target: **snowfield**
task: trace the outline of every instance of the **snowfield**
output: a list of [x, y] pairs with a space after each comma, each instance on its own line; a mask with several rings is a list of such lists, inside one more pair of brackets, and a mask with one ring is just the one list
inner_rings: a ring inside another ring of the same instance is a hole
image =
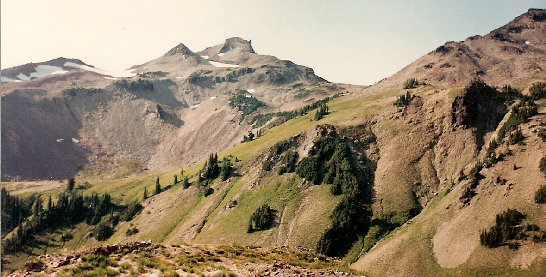
[[12, 79], [7, 77], [2, 77], [2, 82], [8, 82], [27, 81], [32, 79], [33, 78], [40, 78], [45, 77], [51, 75], [67, 73], [68, 71], [63, 70], [63, 68], [57, 66], [45, 65], [39, 65], [34, 68], [35, 72], [31, 72], [28, 76], [22, 73], [20, 73], [16, 76], [19, 80]]
[[131, 71], [133, 70], [126, 70], [117, 72], [104, 70], [102, 69], [91, 67], [86, 65], [82, 65], [70, 62], [67, 62], [62, 66], [76, 68], [94, 72], [103, 75], [107, 75], [107, 76], [120, 78], [125, 77], [132, 77], [136, 75], [136, 74]]
[[200, 57], [204, 59], [209, 59], [209, 57], [210, 56], [204, 55]]
[[0, 79], [0, 82], [4, 83], [9, 82], [21, 82], [21, 80], [18, 80], [7, 77], [2, 76]]
[[219, 53], [218, 56], [221, 57], [226, 53]]
[[239, 65], [228, 64], [219, 62], [209, 61], [209, 63], [210, 63], [214, 66], [222, 68], [233, 67], [239, 67]]

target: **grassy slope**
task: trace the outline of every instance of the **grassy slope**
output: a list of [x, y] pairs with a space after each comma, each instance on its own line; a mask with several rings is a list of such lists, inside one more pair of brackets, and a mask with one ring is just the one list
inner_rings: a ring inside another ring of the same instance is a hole
[[[134, 240], [149, 240], [168, 243], [179, 243], [176, 233], [185, 227], [184, 223], [190, 215], [206, 207], [206, 222], [201, 231], [192, 242], [199, 243], [219, 243], [268, 244], [301, 245], [312, 249], [329, 221], [327, 217], [339, 199], [330, 195], [328, 186], [318, 186], [304, 187], [299, 185], [300, 179], [292, 174], [286, 174], [282, 176], [267, 176], [258, 188], [251, 191], [247, 190], [244, 177], [232, 178], [230, 183], [216, 182], [214, 197], [203, 198], [190, 190], [183, 190], [179, 184], [158, 196], [151, 197], [148, 201], [162, 201], [162, 195], [173, 194], [190, 198], [191, 202], [182, 202], [166, 208], [170, 216], [150, 227], [148, 231], [137, 234]], [[257, 161], [257, 156], [266, 151], [275, 143], [293, 136], [318, 124], [331, 124], [339, 126], [353, 125], [367, 120], [381, 109], [394, 109], [391, 103], [403, 90], [390, 90], [375, 94], [356, 97], [350, 95], [336, 99], [329, 103], [330, 114], [318, 122], [312, 120], [315, 112], [289, 121], [268, 131], [261, 137], [252, 142], [240, 144], [219, 154], [220, 158], [229, 155], [237, 156], [242, 161], [235, 167], [240, 168], [250, 166]], [[417, 272], [427, 275], [433, 275], [439, 272], [458, 275], [474, 275], [470, 269], [462, 271], [452, 270], [442, 270], [436, 262], [430, 244], [414, 243], [420, 241], [430, 241], [436, 230], [438, 214], [430, 212], [441, 200], [442, 193], [421, 215], [379, 244], [375, 249], [390, 242], [393, 238], [399, 239], [403, 233], [403, 247], [397, 252], [401, 262], [408, 259], [403, 255], [417, 255], [422, 262], [416, 265], [408, 265], [408, 268], [415, 267]], [[180, 174], [179, 170], [157, 174], [150, 174], [126, 178], [119, 180], [76, 180], [80, 183], [88, 181], [94, 185], [84, 193], [101, 192], [109, 192], [118, 203], [127, 203], [135, 199], [141, 198], [145, 186], [150, 196], [153, 191], [156, 177], [159, 176], [162, 187], [172, 183], [173, 174]], [[293, 222], [293, 224], [282, 224], [266, 231], [246, 234], [247, 221], [251, 213], [262, 203], [269, 203], [277, 212], [278, 222]], [[73, 232], [74, 238], [64, 246], [69, 249], [75, 249], [96, 244], [94, 240], [85, 239], [89, 228], [83, 224], [77, 227]], [[117, 233], [109, 239], [108, 244], [126, 240], [124, 233], [131, 223], [121, 223], [117, 228]], [[184, 169], [186, 176], [194, 177], [204, 163], [199, 163]], [[236, 196], [238, 203], [235, 209], [226, 212], [225, 205]], [[132, 221], [136, 224], [153, 215], [143, 212]], [[315, 211], [307, 214], [312, 220], [305, 220], [297, 215], [306, 209]], [[435, 88], [428, 86], [419, 90], [418, 95]], [[453, 97], [460, 92], [457, 87], [449, 94]], [[61, 190], [56, 188], [44, 193], [51, 194]], [[505, 271], [506, 276], [511, 276], [511, 271]], [[38, 249], [34, 254], [41, 254]], [[442, 212], [440, 216], [448, 216]]]
[[[269, 183], [255, 192], [245, 192], [236, 211], [220, 220], [216, 218], [231, 196], [241, 193], [242, 183], [236, 183], [228, 188], [220, 188], [219, 193], [226, 194], [209, 214], [213, 226], [206, 225], [202, 234], [196, 237], [196, 242], [212, 242], [222, 237], [230, 238], [232, 222], [239, 222], [235, 226], [246, 234], [247, 221], [252, 211], [262, 203], [268, 202], [280, 212], [285, 209], [283, 218], [287, 220], [296, 218], [301, 209], [313, 210], [313, 206], [302, 207], [303, 201], [310, 202], [320, 199], [321, 205], [312, 216], [315, 221], [298, 219], [303, 222], [300, 226], [290, 226], [290, 237], [299, 237], [291, 240], [286, 239], [289, 231], [282, 228], [277, 236], [284, 237], [284, 243], [291, 245], [303, 245], [312, 249], [329, 222], [327, 217], [339, 199], [330, 195], [328, 186], [323, 186], [303, 188], [297, 185], [298, 177], [292, 182], [282, 183], [295, 174], [289, 174], [280, 178], [274, 177]], [[379, 100], [388, 99], [385, 103], [392, 101], [396, 95], [400, 94], [400, 90], [392, 90], [356, 98], [351, 95], [335, 99], [329, 103], [330, 114], [318, 122], [312, 120], [316, 111], [312, 111], [307, 115], [293, 119], [268, 131], [261, 137], [251, 142], [240, 144], [219, 154], [220, 158], [229, 155], [238, 156], [242, 164], [253, 161], [256, 156], [267, 150], [278, 141], [287, 139], [318, 124], [351, 125], [355, 120], [362, 121], [380, 108]], [[136, 199], [141, 199], [146, 186], [149, 196], [153, 193], [156, 177], [159, 177], [162, 187], [172, 184], [173, 174], [181, 175], [179, 170], [167, 172], [148, 174], [117, 179], [98, 180], [91, 178], [76, 179], [77, 185], [86, 182], [92, 183], [92, 187], [82, 192], [86, 194], [107, 192], [112, 195], [114, 202], [126, 204]], [[170, 208], [171, 216], [154, 226], [150, 232], [136, 234], [134, 239], [173, 242], [171, 232], [179, 228], [186, 215], [200, 209], [210, 199], [196, 196], [194, 205], [190, 207], [180, 204]], [[71, 231], [74, 238], [63, 246], [64, 249], [73, 250], [98, 244], [95, 240], [86, 238], [91, 228], [81, 223]], [[48, 190], [38, 192], [26, 191], [19, 195], [23, 197], [38, 193], [45, 196], [54, 195], [63, 190], [65, 185], [47, 184]], [[116, 228], [116, 232], [106, 243], [113, 243], [126, 240], [125, 233], [130, 223], [121, 222]], [[203, 166], [202, 162], [184, 169], [184, 176], [190, 176], [190, 181], [194, 181], [196, 173]], [[37, 183], [2, 183], [16, 191], [33, 186]], [[26, 251], [32, 255], [56, 252], [51, 246], [45, 251], [39, 246]], [[261, 234], [258, 232], [247, 236], [242, 241], [256, 244], [261, 241]], [[56, 235], [43, 238], [44, 243], [59, 246]], [[144, 212], [132, 220], [136, 223], [149, 215]], [[163, 194], [169, 194], [176, 190], [182, 190], [179, 183]], [[13, 260], [18, 265], [17, 261], [25, 260], [29, 257], [24, 254]], [[232, 236], [229, 242], [240, 239]]]
[[[546, 263], [544, 263], [544, 244], [525, 243], [519, 251], [508, 250], [508, 245], [491, 250], [479, 245], [479, 232], [493, 224], [495, 215], [509, 208], [516, 208], [528, 215], [527, 223], [536, 223], [544, 230], [546, 226], [546, 206], [533, 203], [533, 194], [544, 181], [543, 177], [538, 171], [538, 161], [544, 154], [544, 143], [539, 140], [533, 130], [545, 119], [543, 114], [538, 116], [522, 127], [526, 141], [524, 146], [516, 145], [510, 146], [512, 154], [491, 168], [481, 172], [485, 177], [478, 187], [477, 194], [469, 207], [459, 207], [459, 198], [462, 194], [463, 184], [457, 184], [450, 191], [446, 189], [432, 200], [428, 206], [417, 216], [390, 234], [356, 262], [352, 268], [374, 276], [546, 276]], [[445, 237], [449, 259], [461, 259], [456, 268], [444, 268], [439, 265], [438, 256], [434, 254], [434, 239], [443, 227], [449, 229], [449, 236]], [[515, 185], [511, 190], [491, 183], [497, 176], [504, 178]], [[538, 101], [540, 113], [544, 113], [544, 100]], [[520, 168], [516, 170], [511, 169], [516, 162]], [[454, 89], [449, 93], [450, 97], [458, 91]], [[506, 266], [521, 267], [522, 269], [510, 268]]]

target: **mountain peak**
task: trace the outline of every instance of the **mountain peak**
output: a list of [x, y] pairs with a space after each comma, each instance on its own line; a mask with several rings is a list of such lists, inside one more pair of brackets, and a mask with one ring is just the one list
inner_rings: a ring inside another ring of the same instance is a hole
[[226, 39], [226, 40], [222, 48], [221, 47], [220, 53], [226, 53], [230, 51], [235, 51], [243, 53], [255, 53], [254, 49], [253, 49], [251, 44], [251, 40], [245, 40], [239, 37], [234, 37]]
[[180, 44], [170, 50], [165, 54], [168, 56], [172, 56], [177, 54], [188, 55], [194, 55], [196, 54], [192, 51], [182, 43], [180, 43]]

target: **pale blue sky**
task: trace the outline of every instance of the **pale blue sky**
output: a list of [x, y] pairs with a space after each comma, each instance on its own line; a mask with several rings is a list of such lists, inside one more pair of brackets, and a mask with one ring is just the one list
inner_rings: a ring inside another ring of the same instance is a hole
[[257, 53], [272, 55], [312, 67], [317, 74], [331, 81], [358, 84], [370, 84], [389, 76], [416, 59], [448, 41], [459, 41], [473, 35], [483, 35], [503, 25], [530, 8], [546, 8], [546, 1], [524, 0], [503, 1], [499, 0], [481, 1], [460, 0], [398, 1], [274, 1], [270, 0], [188, 1], [159, 0], [147, 1], [122, 0], [1, 0], [1, 67], [5, 68], [30, 62], [44, 61], [61, 56], [81, 59], [85, 62], [108, 70], [119, 70], [154, 59], [181, 42], [194, 51], [222, 43], [227, 37], [238, 36], [251, 40]]

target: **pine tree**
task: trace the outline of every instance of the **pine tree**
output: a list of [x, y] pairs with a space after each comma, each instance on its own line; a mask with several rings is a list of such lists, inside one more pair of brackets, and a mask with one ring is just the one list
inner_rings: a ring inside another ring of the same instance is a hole
[[184, 177], [183, 180], [182, 188], [183, 187], [185, 189], [186, 189], [190, 186], [189, 185], [188, 177]]
[[72, 191], [74, 189], [75, 185], [75, 180], [74, 178], [70, 178], [68, 181], [67, 191], [68, 189], [68, 191]]
[[147, 199], [148, 197], [147, 188], [145, 187], [144, 189], [143, 200]]
[[52, 200], [51, 196], [49, 196], [47, 206], [47, 212], [50, 213], [52, 212]]
[[231, 174], [232, 170], [232, 168], [231, 161], [226, 157], [224, 157], [220, 171], [220, 175], [222, 179], [224, 181], [228, 179]]
[[174, 176], [173, 184], [177, 184], [178, 183], [178, 179], [176, 173]]
[[157, 177], [156, 182], [154, 194], [155, 195], [159, 194], [161, 192], [161, 188], [160, 184], [159, 177]]
[[182, 168], [180, 172], [180, 177], [182, 178], [184, 175], [184, 169]]

